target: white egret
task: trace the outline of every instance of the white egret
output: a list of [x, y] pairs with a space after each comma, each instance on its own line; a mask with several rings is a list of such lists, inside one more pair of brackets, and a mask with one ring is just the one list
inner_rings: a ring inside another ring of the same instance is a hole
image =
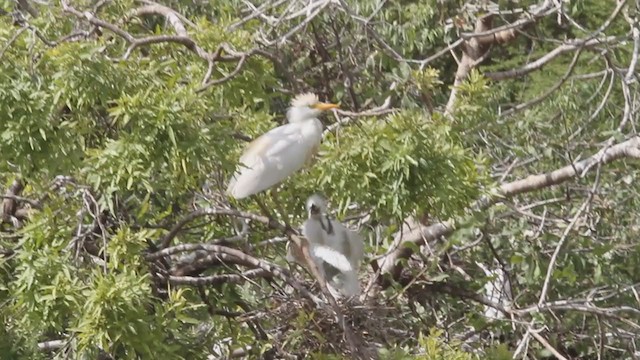
[[[317, 266], [325, 278], [332, 295], [350, 297], [360, 295], [360, 287], [358, 277], [359, 266], [364, 256], [363, 238], [357, 233], [348, 229], [340, 222], [330, 218], [326, 213], [326, 202], [320, 195], [312, 195], [307, 201], [306, 206], [309, 216], [303, 225], [303, 234], [310, 243], [310, 249]], [[296, 250], [291, 246], [288, 250], [287, 258], [291, 259], [296, 255], [291, 252]]]
[[299, 170], [317, 153], [322, 137], [322, 123], [317, 119], [322, 111], [337, 108], [336, 104], [319, 102], [318, 98], [314, 93], [300, 94], [292, 100], [287, 116], [289, 123], [273, 129], [251, 142], [240, 158], [239, 164], [227, 188], [227, 193], [237, 199], [241, 199], [260, 192], [280, 183], [289, 176]]
[[[485, 292], [485, 297], [494, 303], [499, 304], [505, 307], [510, 307], [513, 297], [511, 290], [511, 284], [508, 277], [503, 269], [499, 267], [500, 264], [494, 260], [494, 262], [497, 267], [493, 269], [490, 269], [482, 263], [476, 261], [476, 265], [480, 267], [489, 279], [485, 284], [484, 288]], [[500, 311], [492, 307], [485, 305], [484, 314], [486, 317], [492, 320], [500, 320], [506, 316]]]

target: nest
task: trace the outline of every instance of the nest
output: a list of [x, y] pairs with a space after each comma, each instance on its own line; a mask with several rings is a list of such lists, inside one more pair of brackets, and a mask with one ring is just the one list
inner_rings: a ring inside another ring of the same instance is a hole
[[[274, 308], [269, 312], [276, 326], [271, 333], [276, 339], [274, 346], [278, 347], [281, 353], [290, 355], [294, 358], [308, 358], [313, 354], [333, 354], [340, 357], [354, 358], [346, 341], [344, 328], [340, 325], [333, 309], [330, 305], [320, 305], [309, 299], [292, 292], [288, 294], [278, 295], [273, 298]], [[372, 351], [377, 352], [377, 348], [405, 343], [412, 338], [410, 329], [406, 329], [398, 315], [396, 306], [390, 306], [369, 300], [363, 304], [356, 299], [348, 300], [336, 299], [341, 312], [350, 331]], [[318, 285], [309, 282], [305, 284], [313, 294], [322, 294]], [[318, 295], [322, 300], [326, 302], [324, 296]]]

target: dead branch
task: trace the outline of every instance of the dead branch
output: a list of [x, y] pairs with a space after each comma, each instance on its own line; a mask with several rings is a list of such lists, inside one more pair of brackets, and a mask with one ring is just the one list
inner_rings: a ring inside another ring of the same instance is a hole
[[486, 15], [478, 18], [476, 22], [473, 34], [463, 34], [462, 38], [465, 39], [463, 46], [463, 55], [458, 65], [453, 86], [449, 98], [445, 107], [445, 115], [452, 116], [457, 96], [457, 90], [459, 86], [468, 76], [472, 69], [478, 66], [482, 60], [488, 55], [490, 46], [497, 44], [502, 44], [515, 40], [518, 30], [545, 17], [557, 11], [557, 6], [552, 6], [552, 1], [545, 0], [543, 4], [532, 9], [529, 17], [501, 27], [492, 28], [493, 14]]
[[134, 10], [133, 15], [138, 17], [155, 14], [156, 15], [160, 15], [166, 18], [169, 23], [174, 29], [177, 35], [182, 36], [188, 36], [187, 31], [184, 25], [180, 19], [177, 12], [172, 9], [160, 4], [150, 4], [152, 5], [147, 5]]
[[245, 281], [249, 279], [262, 278], [268, 278], [272, 277], [272, 273], [263, 269], [254, 269], [238, 274], [225, 274], [206, 276], [201, 277], [168, 275], [166, 278], [171, 284], [176, 284], [196, 286], [203, 285], [214, 285], [227, 283], [228, 284], [237, 284]]
[[617, 43], [621, 40], [614, 36], [610, 36], [603, 39], [590, 39], [592, 40], [579, 39], [569, 40], [564, 44], [557, 47], [537, 60], [527, 64], [520, 68], [505, 71], [485, 73], [484, 76], [495, 81], [517, 78], [521, 77], [541, 68], [552, 60], [561, 55], [581, 48], [592, 48], [598, 45], [609, 45]]

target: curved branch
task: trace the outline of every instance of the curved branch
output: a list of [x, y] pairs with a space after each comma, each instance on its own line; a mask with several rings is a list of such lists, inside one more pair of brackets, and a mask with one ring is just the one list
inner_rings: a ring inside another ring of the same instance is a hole
[[[144, 6], [134, 11], [133, 15], [159, 14], [165, 16], [173, 27], [177, 35], [157, 35], [138, 38], [114, 24], [101, 20], [89, 11], [81, 12], [69, 5], [66, 0], [61, 0], [63, 11], [74, 15], [79, 18], [84, 19], [94, 26], [106, 29], [119, 36], [130, 45], [120, 60], [127, 60], [134, 50], [142, 46], [160, 43], [176, 43], [182, 45], [209, 64], [209, 69], [205, 77], [204, 84], [198, 91], [203, 91], [210, 86], [220, 84], [229, 80], [239, 73], [248, 57], [255, 55], [260, 55], [274, 61], [274, 56], [264, 51], [256, 48], [246, 52], [239, 52], [232, 49], [226, 44], [220, 44], [215, 51], [209, 52], [199, 46], [197, 42], [189, 36], [182, 22], [186, 20], [179, 14], [166, 6], [147, 1], [143, 1], [151, 5]], [[219, 61], [237, 61], [238, 64], [232, 73], [220, 79], [209, 81], [214, 62]]]
[[252, 220], [262, 223], [274, 229], [285, 230], [284, 226], [276, 221], [265, 216], [258, 215], [254, 214], [231, 209], [215, 208], [212, 207], [208, 208], [204, 208], [193, 211], [185, 216], [173, 226], [167, 234], [161, 238], [160, 242], [159, 249], [164, 249], [168, 247], [173, 239], [185, 225], [199, 217], [222, 215]]
[[167, 20], [172, 26], [177, 35], [183, 36], [187, 36], [187, 32], [185, 27], [178, 15], [174, 10], [163, 5], [157, 4], [151, 4], [139, 8], [134, 11], [133, 15], [140, 17], [146, 15], [150, 15], [154, 14], [164, 16]]
[[[196, 94], [202, 92], [212, 86], [221, 84], [231, 79], [237, 75], [241, 70], [247, 58], [247, 55], [242, 55], [235, 68], [232, 72], [222, 78], [209, 81], [203, 84], [200, 88], [196, 90]], [[208, 73], [210, 77], [210, 73], [208, 72]]]
[[282, 279], [293, 287], [302, 294], [317, 303], [320, 301], [293, 278], [287, 270], [279, 266], [266, 261], [255, 258], [239, 250], [220, 245], [200, 244], [183, 244], [168, 248], [145, 255], [146, 260], [151, 261], [174, 254], [187, 251], [195, 251], [202, 250], [215, 253], [219, 253], [229, 255], [237, 258], [258, 269], [261, 269], [273, 275]]
[[525, 65], [521, 68], [504, 71], [485, 73], [486, 77], [495, 81], [517, 78], [530, 73], [541, 68], [555, 58], [565, 53], [582, 48], [588, 48], [603, 44], [607, 45], [618, 42], [619, 39], [614, 36], [612, 36], [602, 39], [593, 39], [589, 40], [579, 39], [569, 41], [566, 43], [557, 47], [537, 60]]
[[567, 70], [561, 79], [557, 82], [550, 88], [541, 95], [524, 103], [519, 104], [499, 115], [502, 117], [510, 116], [519, 111], [526, 109], [543, 101], [547, 98], [557, 90], [569, 79], [575, 68], [583, 48], [578, 48]]

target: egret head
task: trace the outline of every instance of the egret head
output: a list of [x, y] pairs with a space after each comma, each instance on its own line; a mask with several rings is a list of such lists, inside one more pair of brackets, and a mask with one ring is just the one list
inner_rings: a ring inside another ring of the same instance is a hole
[[317, 217], [321, 215], [326, 212], [327, 206], [326, 200], [320, 195], [314, 194], [308, 198], [306, 204], [306, 208], [310, 217]]
[[290, 123], [300, 122], [313, 119], [318, 117], [322, 111], [324, 111], [335, 108], [339, 108], [337, 104], [327, 103], [320, 102], [315, 94], [311, 93], [307, 93], [305, 94], [301, 94], [297, 96], [292, 100], [291, 105], [287, 113], [287, 117]]

